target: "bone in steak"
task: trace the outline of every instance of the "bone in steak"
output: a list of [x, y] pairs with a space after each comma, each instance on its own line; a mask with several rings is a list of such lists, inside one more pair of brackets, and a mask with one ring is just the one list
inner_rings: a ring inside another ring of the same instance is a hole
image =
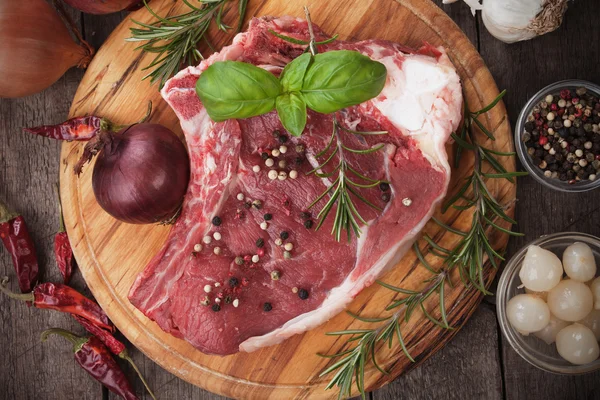
[[[355, 130], [387, 130], [388, 135], [364, 136], [341, 133], [341, 140], [346, 146], [365, 149], [384, 142], [384, 149], [368, 155], [345, 153], [346, 161], [360, 173], [373, 179], [389, 181], [391, 185], [360, 190], [365, 197], [384, 210], [379, 212], [358, 201], [354, 202], [367, 222], [359, 239], [336, 241], [331, 232], [334, 209], [320, 230], [315, 231], [316, 215], [326, 202], [325, 198], [306, 214], [308, 206], [332, 181], [305, 174], [325, 160], [315, 155], [326, 146], [332, 131], [332, 116], [309, 112], [307, 127], [301, 137], [291, 137], [283, 128], [275, 112], [253, 118], [216, 123], [210, 120], [195, 92], [195, 84], [201, 72], [215, 61], [236, 60], [252, 63], [276, 74], [290, 61], [301, 54], [305, 46], [295, 45], [274, 36], [269, 30], [304, 40], [309, 38], [306, 21], [289, 17], [275, 18], [266, 17], [252, 20], [248, 31], [235, 36], [233, 43], [200, 64], [181, 71], [165, 85], [161, 93], [180, 119], [191, 157], [191, 179], [181, 214], [162, 249], [138, 277], [129, 294], [130, 301], [164, 330], [186, 340], [205, 353], [224, 355], [279, 343], [291, 336], [314, 328], [342, 311], [358, 293], [403, 256], [446, 193], [450, 172], [444, 144], [460, 122], [462, 98], [459, 78], [443, 49], [428, 46], [417, 52], [394, 43], [378, 40], [355, 42], [337, 41], [319, 48], [320, 52], [337, 49], [356, 50], [386, 65], [388, 74], [385, 88], [377, 98], [336, 114], [343, 125]], [[286, 171], [287, 179], [269, 179], [269, 170]], [[265, 166], [264, 152], [275, 162], [272, 167]], [[316, 28], [317, 40], [328, 38]], [[286, 258], [285, 243], [293, 245]], [[202, 244], [202, 251], [194, 252], [196, 244]], [[269, 152], [284, 146], [278, 155]]]

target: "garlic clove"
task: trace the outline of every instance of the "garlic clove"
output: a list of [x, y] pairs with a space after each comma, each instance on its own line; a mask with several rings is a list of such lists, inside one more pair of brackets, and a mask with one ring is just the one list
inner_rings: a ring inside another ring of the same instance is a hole
[[539, 338], [545, 342], [549, 345], [555, 342], [557, 333], [561, 330], [569, 325], [569, 323], [565, 321], [561, 320], [557, 318], [551, 313], [549, 323], [541, 330], [533, 333], [533, 335]]
[[590, 288], [593, 294], [594, 300], [594, 307], [596, 310], [600, 310], [600, 277], [596, 277], [590, 284]]
[[596, 340], [600, 341], [600, 310], [592, 310], [586, 317], [578, 322], [586, 326], [591, 329], [595, 336]]
[[596, 264], [594, 255], [591, 249], [586, 243], [576, 242], [566, 248], [563, 254], [562, 260], [565, 273], [572, 279], [581, 282], [586, 282], [594, 278], [596, 274]]
[[544, 328], [550, 322], [550, 312], [546, 303], [536, 296], [528, 294], [520, 294], [510, 299], [507, 304], [506, 311], [507, 317], [511, 325], [522, 334], [525, 334], [538, 331]]
[[593, 298], [591, 290], [586, 284], [569, 279], [565, 279], [549, 291], [547, 300], [550, 310], [556, 317], [565, 321], [577, 321], [583, 319], [590, 313], [593, 308]]
[[583, 365], [595, 361], [600, 356], [600, 349], [593, 332], [587, 327], [579, 323], [575, 323], [560, 330], [556, 337], [556, 344], [558, 352], [565, 360], [577, 365]]
[[520, 270], [519, 276], [524, 286], [528, 289], [539, 292], [550, 290], [560, 282], [563, 274], [563, 268], [560, 259], [554, 253], [535, 245], [529, 246]]

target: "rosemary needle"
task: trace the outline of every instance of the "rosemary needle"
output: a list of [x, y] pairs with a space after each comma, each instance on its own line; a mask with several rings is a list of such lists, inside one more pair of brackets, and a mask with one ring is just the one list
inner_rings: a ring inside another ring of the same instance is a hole
[[[162, 17], [156, 14], [144, 0], [144, 4], [149, 13], [156, 18], [155, 22], [148, 24], [132, 20], [139, 27], [131, 28], [131, 37], [127, 41], [145, 43], [136, 48], [146, 52], [156, 54], [154, 60], [143, 70], [150, 70], [144, 79], [150, 78], [152, 83], [159, 82], [160, 87], [164, 86], [167, 80], [183, 67], [196, 64], [204, 58], [202, 53], [198, 49], [199, 42], [204, 40], [209, 47], [214, 50], [213, 46], [207, 37], [207, 32], [213, 20], [220, 31], [227, 32], [230, 28], [221, 20], [228, 0], [198, 0], [199, 6], [192, 5], [189, 0], [182, 0], [190, 9], [190, 11], [176, 16]], [[248, 0], [238, 0], [238, 6], [239, 22], [236, 29], [240, 30], [245, 16]]]

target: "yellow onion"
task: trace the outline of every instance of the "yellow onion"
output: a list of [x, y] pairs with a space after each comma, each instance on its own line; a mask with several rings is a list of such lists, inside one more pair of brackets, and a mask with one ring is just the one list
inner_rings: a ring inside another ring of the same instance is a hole
[[0, 97], [5, 98], [21, 97], [40, 92], [53, 84], [69, 69], [75, 66], [83, 68], [89, 64], [94, 51], [86, 42], [82, 41], [78, 45], [72, 38], [69, 31], [55, 10], [44, 0], [8, 0], [0, 2], [0, 41], [2, 48], [0, 55]]

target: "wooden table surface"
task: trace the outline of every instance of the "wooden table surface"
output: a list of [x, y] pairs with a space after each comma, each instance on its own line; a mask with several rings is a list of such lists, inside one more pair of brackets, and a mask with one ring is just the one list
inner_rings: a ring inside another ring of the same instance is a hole
[[[566, 377], [545, 373], [526, 363], [510, 347], [499, 331], [493, 297], [485, 300], [468, 323], [447, 346], [419, 367], [387, 386], [370, 394], [373, 400], [412, 399], [583, 399], [600, 399], [600, 372], [580, 376]], [[58, 213], [53, 186], [58, 180], [59, 142], [23, 134], [21, 127], [62, 122], [84, 71], [72, 69], [47, 91], [22, 99], [0, 100], [0, 198], [15, 207], [28, 221], [43, 269], [42, 278], [49, 281], [60, 281], [60, 275], [54, 265], [52, 249], [53, 235], [58, 227]], [[600, 83], [600, 27], [597, 0], [577, 0], [567, 11], [565, 22], [559, 30], [531, 41], [510, 45], [500, 42], [487, 33], [479, 16], [474, 19], [465, 3], [442, 7], [465, 32], [479, 50], [501, 89], [509, 90], [505, 100], [511, 121], [515, 121], [520, 109], [527, 99], [545, 85], [562, 79], [577, 78]], [[91, 379], [74, 363], [68, 342], [56, 338], [46, 343], [40, 343], [39, 334], [48, 327], [63, 327], [83, 334], [82, 329], [67, 315], [30, 308], [0, 296], [0, 399], [72, 400], [117, 398]], [[600, 236], [600, 190], [583, 194], [556, 193], [527, 177], [519, 179], [517, 211], [518, 230], [525, 233], [524, 237], [510, 239], [508, 256], [527, 243], [543, 234], [564, 231], [578, 231]], [[214, 400], [221, 398], [178, 379], [160, 368], [132, 347], [130, 352], [160, 399], [191, 399]], [[128, 15], [123, 13], [106, 16], [92, 16], [70, 11], [88, 41], [97, 49], [117, 24]], [[8, 253], [2, 248], [0, 252], [0, 275], [15, 277]], [[75, 287], [89, 294], [81, 275], [76, 273], [72, 282]], [[139, 381], [133, 380], [138, 394], [149, 400]], [[132, 380], [134, 371], [124, 366]]]

